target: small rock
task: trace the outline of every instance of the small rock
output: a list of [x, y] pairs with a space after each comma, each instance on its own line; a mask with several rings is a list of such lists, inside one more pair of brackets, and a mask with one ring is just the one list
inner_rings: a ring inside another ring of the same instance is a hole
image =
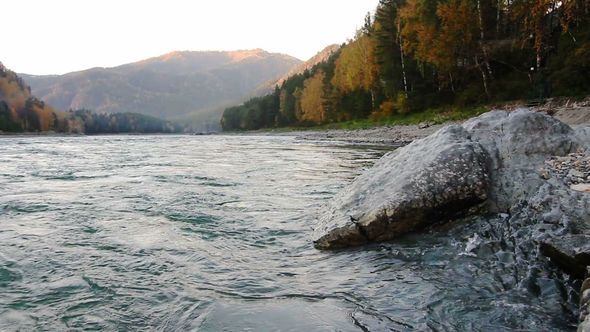
[[590, 193], [590, 183], [580, 183], [578, 184], [574, 184], [570, 186], [570, 189], [581, 192]]
[[586, 268], [590, 263], [590, 236], [582, 234], [578, 234], [574, 235], [566, 235], [556, 239], [552, 239], [541, 242], [540, 247], [541, 252], [544, 256], [548, 257], [557, 265], [573, 276], [581, 279], [585, 277], [587, 271]]
[[583, 173], [575, 169], [570, 169], [569, 173], [568, 171], [568, 176], [570, 176], [574, 178], [581, 178], [585, 175]]
[[419, 122], [418, 128], [421, 129], [425, 129], [431, 127], [432, 124], [428, 122], [421, 122], [420, 124]]

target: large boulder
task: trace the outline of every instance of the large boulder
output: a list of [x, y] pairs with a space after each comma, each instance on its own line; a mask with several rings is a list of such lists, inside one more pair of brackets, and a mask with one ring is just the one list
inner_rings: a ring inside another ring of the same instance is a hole
[[386, 155], [377, 162], [372, 169], [360, 176], [333, 199], [320, 219], [320, 225], [315, 231], [316, 236], [315, 247], [322, 249], [333, 249], [364, 244], [364, 243], [389, 240], [406, 233], [423, 228], [455, 216], [459, 213], [486, 200], [488, 189], [488, 156], [479, 143], [470, 140], [468, 132], [462, 126], [454, 125], [442, 129], [429, 137], [419, 140]]
[[[450, 219], [478, 207], [488, 212], [510, 212], [514, 209], [520, 209], [523, 202], [537, 202], [535, 214], [545, 218], [553, 216], [566, 220], [585, 220], [587, 214], [583, 212], [588, 201], [570, 193], [570, 189], [560, 184], [554, 179], [547, 181], [540, 172], [546, 160], [552, 156], [564, 156], [585, 147], [582, 135], [565, 124], [547, 115], [526, 110], [519, 110], [514, 112], [494, 111], [468, 121], [461, 126], [453, 125], [444, 128], [430, 136], [385, 155], [370, 169], [345, 188], [330, 202], [321, 215], [314, 235], [316, 248], [331, 249], [389, 240], [409, 232]], [[560, 206], [571, 206], [575, 212], [561, 211]]]

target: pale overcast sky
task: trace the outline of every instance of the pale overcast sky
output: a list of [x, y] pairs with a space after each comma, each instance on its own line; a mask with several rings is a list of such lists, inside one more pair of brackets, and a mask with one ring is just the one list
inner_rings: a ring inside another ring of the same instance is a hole
[[35, 74], [58, 74], [95, 67], [110, 67], [167, 53], [176, 50], [231, 50], [260, 48], [273, 52], [285, 53], [305, 60], [329, 44], [341, 43], [354, 36], [356, 29], [362, 26], [366, 13], [376, 8], [378, 0], [204, 0], [10, 0], [2, 3], [2, 37], [0, 41], [0, 61], [16, 72]]

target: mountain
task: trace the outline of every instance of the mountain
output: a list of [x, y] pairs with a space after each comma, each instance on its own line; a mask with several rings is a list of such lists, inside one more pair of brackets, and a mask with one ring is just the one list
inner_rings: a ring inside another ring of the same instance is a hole
[[33, 93], [58, 109], [91, 109], [99, 113], [133, 112], [168, 119], [182, 120], [201, 124], [201, 128], [210, 128], [218, 126], [223, 108], [227, 105], [238, 102], [251, 95], [253, 91], [263, 83], [280, 76], [302, 62], [294, 57], [255, 49], [229, 52], [213, 51], [199, 52], [179, 51], [137, 62], [111, 68], [96, 68], [60, 75], [37, 76], [22, 74], [31, 87]]

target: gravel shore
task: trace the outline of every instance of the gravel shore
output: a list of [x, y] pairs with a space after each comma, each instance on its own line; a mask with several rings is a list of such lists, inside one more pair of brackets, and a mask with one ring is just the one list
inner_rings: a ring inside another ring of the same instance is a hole
[[303, 140], [326, 141], [337, 141], [357, 144], [402, 146], [407, 144], [416, 139], [423, 138], [430, 135], [449, 123], [428, 126], [426, 125], [419, 126], [415, 125], [378, 127], [369, 129], [347, 130], [332, 130], [324, 131], [302, 132], [297, 132], [297, 138]]

